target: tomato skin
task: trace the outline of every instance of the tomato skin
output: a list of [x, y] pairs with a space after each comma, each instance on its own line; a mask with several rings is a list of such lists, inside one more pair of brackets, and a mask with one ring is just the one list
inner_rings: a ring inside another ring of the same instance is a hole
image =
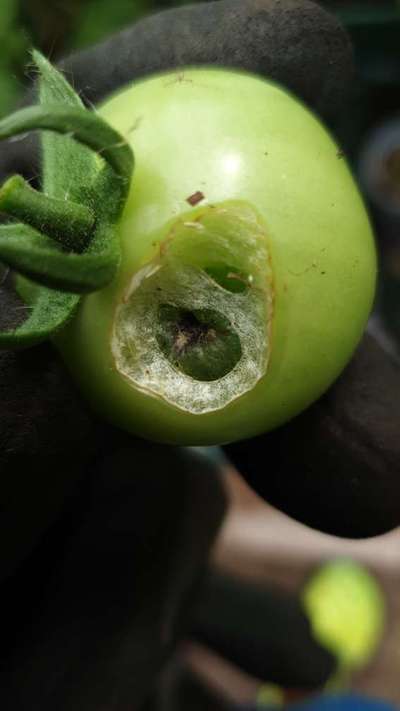
[[[280, 87], [252, 75], [211, 68], [198, 68], [160, 75], [126, 87], [99, 107], [100, 114], [130, 141], [136, 160], [131, 190], [119, 228], [123, 255], [117, 279], [108, 287], [84, 298], [77, 314], [56, 341], [69, 366], [95, 408], [108, 419], [127, 430], [150, 439], [171, 443], [198, 445], [224, 443], [253, 436], [276, 427], [302, 411], [328, 388], [349, 360], [361, 336], [373, 302], [376, 274], [376, 253], [370, 224], [361, 198], [342, 153], [319, 121], [299, 102]], [[267, 371], [254, 388], [219, 410], [194, 415], [135, 387], [119, 374], [110, 348], [115, 312], [133, 275], [157, 253], [167, 225], [181, 216], [228, 201], [243, 201], [255, 209], [265, 225], [273, 277], [273, 309], [270, 359]], [[188, 198], [200, 192], [204, 199], [192, 208]]]

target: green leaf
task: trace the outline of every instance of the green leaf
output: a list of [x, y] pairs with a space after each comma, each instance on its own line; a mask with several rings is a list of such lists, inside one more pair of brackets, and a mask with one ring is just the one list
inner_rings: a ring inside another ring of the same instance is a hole
[[[127, 184], [120, 199], [126, 196], [133, 169], [133, 155], [131, 149], [120, 134], [113, 129], [95, 113], [85, 109], [81, 100], [63, 75], [46, 60], [40, 52], [32, 51], [33, 58], [41, 73], [39, 87], [40, 105], [45, 106], [59, 105], [84, 110], [80, 117], [84, 121], [90, 122], [85, 136], [80, 136], [76, 126], [72, 125], [63, 132], [71, 135], [64, 136], [42, 133], [43, 169], [43, 187], [46, 194], [63, 199], [70, 199], [82, 203], [82, 198], [88, 194], [90, 186], [96, 182], [100, 172], [107, 172], [107, 168], [99, 158], [100, 154], [121, 177]], [[86, 145], [77, 145], [77, 140]]]
[[[15, 270], [40, 284], [65, 291], [81, 293], [91, 292], [107, 285], [114, 276], [118, 263], [118, 256], [111, 247], [91, 251], [82, 255], [71, 252], [67, 253], [55, 248], [54, 242], [49, 238], [24, 224], [9, 224], [0, 226], [0, 260]], [[102, 238], [107, 242], [107, 237]]]
[[[99, 169], [95, 156], [89, 148], [77, 145], [75, 140], [67, 136], [59, 136], [52, 133], [45, 133], [41, 135], [42, 155], [42, 186], [45, 194], [62, 199], [82, 200], [82, 193], [86, 190], [87, 184], [91, 183]], [[82, 101], [62, 74], [52, 66], [40, 52], [32, 51], [33, 59], [40, 72], [39, 89], [40, 105], [45, 106], [57, 104], [67, 107], [84, 108]], [[64, 170], [67, 165], [69, 170]]]
[[38, 290], [36, 301], [30, 306], [31, 312], [26, 321], [15, 329], [6, 331], [0, 332], [0, 348], [20, 348], [29, 347], [49, 338], [54, 332], [64, 325], [73, 314], [79, 302], [80, 297], [78, 295], [54, 291], [43, 287]]
[[[70, 135], [79, 144], [91, 148], [97, 161], [97, 167], [96, 172], [92, 174], [92, 181], [103, 172], [104, 166], [103, 159], [107, 162], [120, 179], [121, 193], [125, 199], [129, 188], [130, 179], [133, 169], [133, 155], [129, 146], [120, 134], [96, 114], [85, 109], [54, 104], [28, 107], [14, 113], [0, 121], [0, 140], [23, 134], [30, 131], [41, 130]], [[58, 172], [70, 174], [70, 167], [61, 153], [58, 164]], [[50, 186], [44, 190], [54, 197], [68, 199], [65, 193], [50, 190]], [[82, 190], [80, 195], [74, 197], [74, 202], [82, 202]]]

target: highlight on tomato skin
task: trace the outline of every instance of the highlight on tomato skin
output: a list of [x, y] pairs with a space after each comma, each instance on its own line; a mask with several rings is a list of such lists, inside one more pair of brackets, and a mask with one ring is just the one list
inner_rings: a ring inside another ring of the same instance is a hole
[[25, 347], [52, 338], [88, 399], [103, 417], [134, 434], [167, 443], [202, 445], [227, 443], [269, 431], [298, 414], [325, 391], [346, 365], [362, 335], [373, 301], [376, 271], [375, 246], [368, 217], [342, 152], [315, 116], [285, 89], [253, 75], [217, 68], [198, 68], [169, 72], [126, 86], [94, 110], [86, 108], [65, 77], [35, 50], [32, 57], [39, 71], [39, 104], [21, 109], [0, 122], [0, 141], [35, 130], [42, 133], [42, 190], [35, 190], [20, 175], [11, 176], [0, 189], [0, 208], [12, 221], [0, 226], [0, 260], [17, 272], [17, 291], [30, 307], [27, 319], [14, 329], [0, 332], [0, 347]]

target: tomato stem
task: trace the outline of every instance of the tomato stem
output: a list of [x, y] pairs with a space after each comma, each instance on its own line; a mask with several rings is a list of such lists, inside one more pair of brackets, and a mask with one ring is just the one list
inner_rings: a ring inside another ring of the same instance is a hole
[[124, 197], [128, 191], [133, 169], [133, 155], [129, 145], [122, 136], [96, 114], [83, 108], [53, 104], [32, 106], [18, 111], [0, 121], [0, 140], [23, 134], [30, 131], [39, 130], [48, 130], [67, 135], [82, 144], [87, 146], [96, 152], [106, 161], [125, 184]]
[[17, 219], [60, 243], [65, 247], [78, 252], [86, 246], [89, 236], [93, 228], [95, 220], [94, 214], [88, 207], [69, 200], [56, 199], [48, 196], [34, 189], [20, 175], [14, 175], [0, 188], [0, 210], [8, 215]]

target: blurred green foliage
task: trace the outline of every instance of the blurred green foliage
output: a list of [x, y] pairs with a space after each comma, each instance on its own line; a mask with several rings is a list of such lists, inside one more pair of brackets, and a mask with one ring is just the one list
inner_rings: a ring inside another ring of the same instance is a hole
[[76, 48], [93, 44], [103, 38], [103, 36], [116, 30], [136, 20], [147, 12], [151, 3], [147, 0], [119, 0], [118, 3], [110, 3], [109, 0], [88, 0], [82, 6], [79, 15], [79, 21], [75, 26], [67, 43], [72, 47]]
[[24, 56], [27, 49], [27, 39], [23, 30], [18, 22], [19, 4], [18, 0], [1, 0], [0, 5], [0, 114], [6, 113], [14, 104], [19, 94], [20, 88], [20, 83], [18, 75], [21, 68], [21, 61]]

